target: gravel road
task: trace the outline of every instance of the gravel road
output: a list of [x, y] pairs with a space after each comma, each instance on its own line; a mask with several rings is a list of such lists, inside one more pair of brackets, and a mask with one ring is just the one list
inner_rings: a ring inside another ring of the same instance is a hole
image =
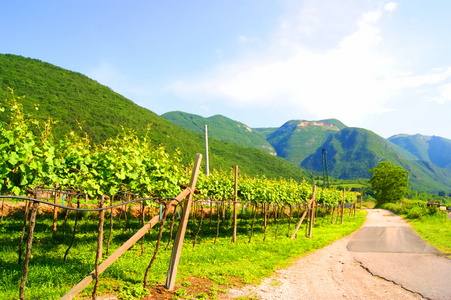
[[413, 232], [408, 224], [401, 218], [385, 210], [368, 210], [367, 220], [359, 231], [339, 240], [328, 246], [298, 260], [291, 267], [277, 271], [273, 276], [266, 279], [258, 286], [248, 286], [239, 290], [231, 290], [226, 297], [231, 298], [247, 296], [262, 299], [425, 299], [451, 299], [451, 292], [446, 292], [446, 288], [451, 291], [451, 260], [441, 257], [436, 249], [426, 244]]

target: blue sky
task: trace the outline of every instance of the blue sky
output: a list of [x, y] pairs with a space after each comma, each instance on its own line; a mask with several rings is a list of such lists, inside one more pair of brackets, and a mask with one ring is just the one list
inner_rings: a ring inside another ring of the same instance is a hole
[[0, 53], [10, 53], [38, 59], [73, 71], [80, 72], [158, 114], [179, 110], [208, 117], [218, 113], [253, 127], [277, 127], [289, 120], [298, 119], [312, 120], [335, 118], [349, 126], [366, 128], [386, 138], [397, 133], [436, 135], [451, 139], [451, 19], [451, 1], [436, 1], [402, 0], [398, 1], [346, 0], [280, 0], [166, 1], [156, 0], [106, 1], [100, 0], [16, 1], [2, 1]]

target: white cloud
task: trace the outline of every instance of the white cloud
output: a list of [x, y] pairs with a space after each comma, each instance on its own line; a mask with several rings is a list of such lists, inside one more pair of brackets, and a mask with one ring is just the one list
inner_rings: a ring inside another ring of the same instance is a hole
[[431, 98], [431, 100], [443, 105], [444, 104], [447, 102], [451, 102], [451, 83], [450, 83], [442, 85], [438, 88], [439, 94], [438, 96], [434, 97]]
[[229, 102], [236, 106], [268, 106], [282, 104], [293, 107], [304, 107], [315, 114], [320, 118], [333, 116], [345, 120], [352, 119], [365, 109], [384, 111], [386, 109], [378, 107], [378, 99], [385, 97], [384, 92], [377, 78], [390, 68], [391, 62], [377, 53], [376, 49], [381, 41], [380, 31], [376, 25], [382, 13], [377, 10], [363, 14], [356, 22], [358, 28], [352, 33], [342, 38], [338, 45], [326, 51], [318, 51], [310, 49], [299, 43], [293, 43], [287, 42], [286, 37], [292, 35], [286, 31], [299, 32], [298, 28], [286, 28], [293, 26], [294, 22], [282, 22], [283, 26], [272, 48], [277, 49], [279, 53], [290, 53], [284, 56], [276, 55], [272, 57], [274, 50], [266, 56], [259, 54], [257, 59], [247, 59], [219, 66], [209, 74], [198, 80], [179, 83], [176, 88], [181, 94], [191, 97], [196, 97], [200, 94], [208, 95], [213, 98], [217, 97]]
[[[304, 8], [300, 14], [302, 20], [283, 20], [279, 30], [275, 35], [273, 45], [269, 50], [256, 52], [254, 57], [243, 59], [220, 65], [198, 79], [182, 81], [173, 86], [182, 97], [194, 99], [204, 98], [203, 105], [215, 105], [220, 100], [236, 107], [260, 107], [285, 106], [291, 111], [300, 111], [299, 119], [306, 115], [313, 115], [319, 118], [338, 118], [346, 124], [361, 124], [363, 120], [374, 114], [383, 114], [393, 111], [393, 98], [407, 89], [420, 89], [425, 86], [439, 84], [443, 85], [440, 95], [436, 97], [436, 101], [451, 101], [451, 85], [444, 85], [449, 78], [451, 78], [451, 68], [436, 69], [424, 74], [413, 75], [409, 72], [395, 69], [395, 60], [382, 50], [384, 41], [380, 27], [384, 14], [394, 12], [398, 6], [394, 1], [381, 8], [363, 12], [355, 20], [352, 30], [342, 31], [342, 37], [331, 47], [319, 50], [311, 47], [300, 38], [315, 32], [315, 27], [323, 21], [318, 19], [317, 10], [311, 6]], [[243, 35], [242, 42], [247, 41]]]
[[386, 11], [391, 12], [395, 11], [398, 6], [398, 4], [394, 2], [389, 2], [391, 3], [387, 3], [384, 7], [384, 8]]

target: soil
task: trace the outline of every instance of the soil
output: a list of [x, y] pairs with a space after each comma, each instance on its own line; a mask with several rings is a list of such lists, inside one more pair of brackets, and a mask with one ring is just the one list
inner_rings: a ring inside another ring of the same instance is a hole
[[274, 275], [266, 279], [259, 286], [247, 286], [243, 288], [231, 290], [224, 298], [229, 299], [240, 297], [245, 297], [261, 299], [423, 299], [420, 295], [406, 290], [401, 286], [394, 283], [372, 275], [359, 263], [354, 259], [346, 247], [354, 233], [333, 243], [325, 248], [316, 251], [298, 260], [291, 266], [285, 269], [278, 270]]

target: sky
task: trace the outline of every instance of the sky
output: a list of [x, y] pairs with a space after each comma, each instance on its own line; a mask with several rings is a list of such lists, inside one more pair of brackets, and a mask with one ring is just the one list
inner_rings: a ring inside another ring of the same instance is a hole
[[315, 120], [336, 118], [348, 126], [368, 129], [385, 138], [402, 133], [440, 136], [451, 139], [451, 20], [451, 1], [400, 0], [396, 1], [362, 0], [232, 0], [213, 1], [135, 0], [124, 1], [86, 0], [9, 1], [0, 0], [2, 10], [0, 52], [38, 59], [66, 69], [84, 74], [136, 103], [160, 115], [170, 111], [182, 111], [207, 117], [219, 114], [253, 127], [278, 127], [290, 120]]

